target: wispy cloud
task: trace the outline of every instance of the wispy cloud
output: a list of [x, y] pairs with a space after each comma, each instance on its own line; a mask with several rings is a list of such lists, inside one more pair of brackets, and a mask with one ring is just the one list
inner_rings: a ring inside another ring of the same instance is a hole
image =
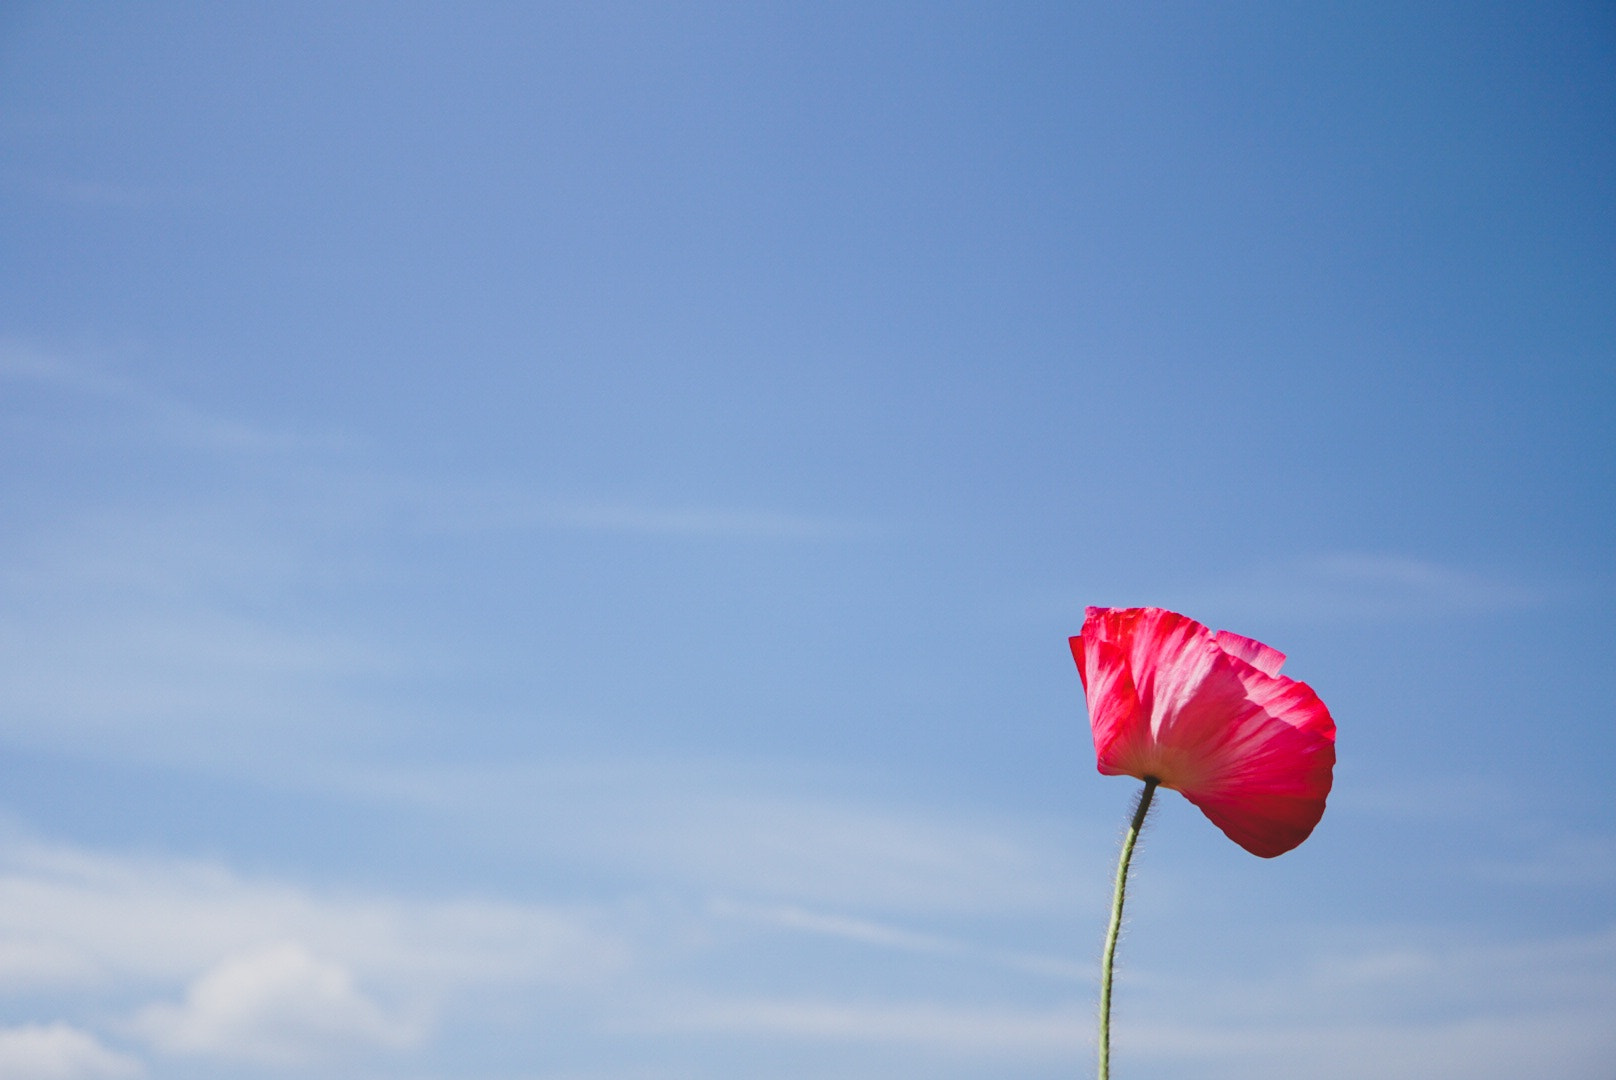
[[0, 958], [16, 962], [0, 972], [0, 983], [17, 989], [116, 978], [151, 980], [192, 979], [228, 958], [270, 944], [296, 942], [365, 974], [407, 979], [421, 987], [468, 979], [588, 979], [619, 967], [627, 955], [623, 941], [594, 926], [588, 912], [468, 899], [421, 903], [347, 895], [333, 896], [277, 881], [254, 881], [210, 862], [113, 856], [66, 847], [12, 840], [0, 855]]
[[[399, 703], [399, 684], [502, 663], [477, 641], [439, 637], [432, 626], [387, 617], [391, 583], [379, 579], [398, 567], [365, 559], [363, 551], [410, 543], [445, 522], [465, 522], [491, 506], [507, 528], [578, 531], [564, 511], [531, 500], [438, 498], [416, 486], [350, 483], [341, 479], [298, 480], [291, 491], [233, 492], [224, 499], [71, 511], [12, 530], [0, 541], [0, 645], [9, 659], [0, 669], [0, 730], [25, 743], [92, 755], [139, 753], [146, 760], [233, 760], [297, 749], [298, 737], [313, 726], [338, 743], [385, 721], [396, 729], [432, 721]], [[830, 536], [835, 527], [805, 519], [696, 514], [679, 520], [678, 528], [715, 530], [698, 537]], [[361, 604], [333, 605], [327, 597], [357, 593]], [[480, 538], [460, 537], [470, 561]]]
[[[439, 1003], [485, 988], [600, 987], [624, 970], [633, 952], [628, 940], [592, 910], [475, 899], [426, 901], [322, 892], [281, 881], [246, 878], [212, 862], [126, 857], [14, 839], [0, 846], [0, 986], [12, 993], [48, 993], [57, 1002], [144, 997], [148, 1002], [119, 1023], [106, 1021], [104, 1006], [87, 1014], [163, 1054], [287, 1065], [376, 1050], [402, 1050], [428, 1037]], [[93, 1035], [64, 1024], [0, 1032], [0, 1076], [126, 1076], [137, 1071], [132, 1058], [102, 1049]]]
[[700, 541], [709, 540], [827, 542], [867, 539], [880, 533], [875, 523], [852, 518], [719, 503], [685, 503], [634, 498], [551, 497], [523, 489], [494, 485], [446, 487], [400, 481], [391, 485], [391, 498], [424, 529], [448, 534], [543, 529]]
[[[980, 1006], [904, 1000], [789, 999], [723, 992], [722, 983], [687, 982], [715, 938], [679, 906], [571, 909], [480, 900], [422, 901], [318, 891], [275, 880], [249, 879], [213, 862], [124, 857], [15, 839], [0, 848], [0, 982], [13, 992], [50, 990], [52, 1001], [136, 996], [146, 1001], [117, 1021], [98, 1008], [85, 1015], [155, 1055], [282, 1068], [333, 1064], [369, 1053], [411, 1054], [436, 1037], [440, 1016], [470, 998], [538, 986], [564, 989], [571, 1023], [609, 1038], [657, 1039], [682, 1032], [777, 1040], [892, 1045], [915, 1051], [1057, 1059], [1082, 1039], [1077, 1007]], [[867, 920], [828, 921], [798, 908], [752, 909], [775, 931], [839, 934], [871, 947], [931, 950], [965, 963], [1018, 967], [1022, 959]], [[39, 1060], [41, 1041], [79, 1062], [71, 1077], [132, 1076], [141, 1068], [133, 1056], [106, 1051], [78, 1017], [52, 1028], [18, 1035], [17, 1060]]]
[[1172, 600], [1189, 610], [1218, 612], [1228, 617], [1307, 620], [1396, 619], [1490, 614], [1541, 607], [1556, 595], [1549, 588], [1496, 578], [1482, 573], [1427, 560], [1396, 555], [1357, 553], [1331, 553], [1303, 560], [1257, 568], [1220, 583], [1178, 590]]
[[145, 1074], [142, 1065], [133, 1057], [110, 1050], [91, 1034], [67, 1024], [59, 1023], [0, 1028], [0, 1080], [128, 1080]]
[[1359, 1080], [1367, 1076], [1397, 1080], [1508, 1080], [1520, 1076], [1552, 1076], [1566, 1080], [1606, 1080], [1616, 1059], [1616, 1035], [1612, 1034], [1609, 1008], [1603, 1006], [1550, 1013], [1476, 1017], [1446, 1022], [1314, 1023], [1285, 1027], [1270, 1025], [1194, 1027], [1169, 1024], [1134, 1024], [1114, 1036], [1115, 1055], [1140, 1063], [1136, 1075], [1171, 1077], [1193, 1067], [1194, 1075], [1212, 1080], [1291, 1080], [1298, 1076], [1327, 1080]]
[[1337, 1080], [1373, 1075], [1410, 1080], [1476, 1080], [1524, 1075], [1552, 1075], [1598, 1080], [1616, 1060], [1616, 1032], [1607, 1021], [1616, 1009], [1616, 927], [1580, 935], [1501, 942], [1463, 937], [1454, 930], [1359, 933], [1357, 942], [1339, 940], [1267, 978], [1190, 978], [1132, 973], [1134, 1017], [1117, 1031], [1118, 1053], [1170, 1072], [1193, 1060], [1198, 1076], [1274, 1078], [1305, 1075]]
[[[98, 365], [19, 342], [0, 340], [0, 381], [28, 383], [80, 400], [97, 400], [115, 411], [125, 436], [134, 435], [197, 448], [241, 452], [287, 451], [316, 444], [307, 435], [273, 430], [198, 406], [140, 381]], [[104, 438], [105, 423], [85, 428], [83, 417], [75, 413], [72, 420], [56, 420], [56, 424], [78, 424], [82, 433]], [[318, 442], [323, 445], [332, 443], [327, 437]]]
[[288, 732], [342, 708], [345, 696], [332, 688], [346, 678], [386, 676], [404, 669], [407, 661], [385, 644], [312, 619], [282, 599], [295, 585], [304, 552], [269, 526], [256, 527], [254, 516], [154, 513], [141, 516], [97, 515], [74, 518], [7, 545], [0, 581], [0, 645], [9, 661], [0, 668], [0, 729], [26, 743], [113, 753], [127, 752], [135, 742], [157, 756], [183, 752], [190, 760], [222, 748], [218, 738], [240, 745], [273, 727]]
[[[338, 519], [367, 510], [395, 524], [402, 519], [423, 530], [447, 534], [539, 529], [691, 540], [827, 542], [863, 539], [879, 533], [874, 523], [847, 517], [733, 503], [553, 495], [498, 484], [434, 483], [411, 477], [348, 473], [328, 461], [327, 467], [310, 474], [295, 497], [317, 509], [323, 504]], [[25, 383], [56, 392], [81, 404], [89, 400], [107, 407], [115, 422], [87, 422], [82, 409], [31, 421], [74, 431], [84, 438], [104, 440], [111, 429], [121, 435], [212, 451], [281, 453], [298, 450], [330, 450], [344, 445], [338, 433], [309, 434], [271, 427], [199, 405], [102, 364], [12, 340], [0, 339], [0, 382]]]
[[1019, 1009], [912, 1003], [769, 999], [695, 1000], [672, 1004], [664, 1013], [650, 1020], [651, 1025], [678, 1031], [698, 1031], [814, 1042], [894, 1044], [934, 1053], [966, 1053], [986, 1055], [995, 1058], [1076, 1059], [1085, 1044], [1087, 1006], [1067, 1005], [1051, 1009]]
[[1092, 973], [1089, 968], [1058, 957], [990, 948], [963, 939], [922, 932], [885, 922], [814, 911], [791, 905], [758, 905], [720, 899], [710, 909], [720, 917], [742, 919], [776, 928], [849, 941], [884, 949], [935, 956], [960, 958], [1023, 973], [1039, 975], [1066, 981], [1088, 980]]
[[127, 210], [150, 206], [159, 202], [171, 202], [183, 194], [174, 188], [159, 188], [114, 180], [54, 175], [14, 168], [0, 169], [0, 182], [15, 191], [54, 203], [91, 209]]
[[1585, 834], [1565, 829], [1557, 823], [1549, 823], [1527, 850], [1519, 850], [1516, 858], [1485, 857], [1477, 859], [1473, 865], [1476, 876], [1486, 882], [1562, 889], [1616, 884], [1616, 838]]
[[554, 504], [540, 512], [541, 519], [559, 526], [588, 530], [699, 538], [730, 538], [824, 540], [856, 538], [871, 533], [871, 527], [863, 523], [772, 512], [718, 507], [660, 507], [643, 505], [596, 503], [567, 505]]
[[[585, 908], [479, 899], [428, 900], [320, 889], [238, 873], [214, 862], [121, 856], [12, 838], [0, 847], [0, 985], [61, 1004], [60, 1023], [0, 1031], [0, 1075], [117, 1079], [141, 1072], [132, 1044], [148, 1059], [316, 1070], [378, 1055], [400, 1062], [425, 1060], [453, 1025], [568, 1028], [581, 1062], [606, 1045], [634, 1045], [658, 1061], [677, 1062], [692, 1036], [730, 1045], [844, 1054], [896, 1076], [969, 1075], [971, 1062], [1015, 1061], [1036, 1072], [1073, 1067], [1087, 1055], [1093, 1027], [1088, 995], [1054, 983], [1089, 973], [962, 934], [924, 929], [927, 919], [882, 917], [857, 904], [834, 913], [800, 902], [724, 899], [693, 908], [676, 898], [691, 885], [670, 877], [611, 889], [629, 898]], [[1616, 929], [1502, 942], [1444, 929], [1340, 931], [1302, 932], [1301, 945], [1230, 971], [1126, 967], [1117, 1048], [1141, 1077], [1172, 1077], [1192, 1063], [1197, 1075], [1282, 1080], [1296, 1075], [1499, 1080], [1543, 1069], [1576, 1080], [1596, 1080], [1616, 1057], [1616, 1036], [1600, 1021], [1616, 1007]], [[869, 955], [803, 976], [824, 951], [813, 938], [834, 940]], [[737, 948], [763, 962], [737, 973], [726, 960]], [[907, 980], [893, 975], [903, 954], [921, 959]], [[1530, 1051], [1498, 1032], [1531, 1034]], [[758, 1075], [808, 1075], [782, 1065]], [[864, 891], [878, 908], [889, 893]], [[1014, 906], [978, 926], [1014, 917]]]
[[[767, 904], [818, 905], [861, 911], [1045, 916], [1064, 910], [1076, 897], [1099, 897], [1104, 890], [1104, 869], [1089, 875], [1071, 853], [1082, 848], [1064, 825], [885, 803], [795, 790], [785, 775], [752, 765], [659, 760], [642, 762], [602, 761], [423, 770], [363, 770], [333, 775], [329, 783], [353, 795], [429, 808], [448, 820], [460, 820], [468, 834], [607, 870], [617, 876], [762, 907], [747, 912], [782, 911]], [[1085, 846], [1110, 857], [1108, 841]]]
[[352, 1047], [402, 1049], [420, 1041], [426, 1030], [425, 1016], [392, 1015], [355, 986], [354, 974], [343, 964], [315, 957], [296, 942], [268, 946], [227, 958], [192, 981], [181, 1004], [158, 1003], [142, 1009], [129, 1026], [163, 1052], [184, 1056], [224, 1057], [270, 1065], [293, 1066], [336, 1055]]

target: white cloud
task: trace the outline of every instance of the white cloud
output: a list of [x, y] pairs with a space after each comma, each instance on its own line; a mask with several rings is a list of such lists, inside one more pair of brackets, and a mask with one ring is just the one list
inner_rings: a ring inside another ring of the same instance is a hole
[[[19, 987], [44, 988], [58, 986], [82, 985], [96, 981], [99, 973], [92, 960], [77, 950], [59, 941], [53, 942], [9, 938], [0, 940], [0, 991]], [[6, 891], [0, 886], [0, 896]]]
[[143, 1070], [139, 1062], [128, 1056], [107, 1049], [92, 1035], [62, 1022], [48, 1025], [31, 1025], [0, 1029], [0, 1080], [123, 1080], [141, 1075]]
[[160, 1049], [173, 1054], [213, 1056], [278, 1065], [293, 1065], [337, 1055], [351, 1047], [404, 1048], [420, 1040], [427, 1024], [423, 1016], [391, 1015], [357, 989], [351, 972], [339, 963], [316, 957], [298, 943], [285, 943], [230, 957], [200, 976], [189, 987], [183, 1005], [157, 1004], [140, 1011], [131, 1026]]
[[65, 848], [14, 842], [0, 846], [0, 984], [15, 990], [65, 986], [164, 985], [191, 980], [227, 961], [282, 942], [296, 942], [316, 956], [364, 979], [400, 988], [407, 996], [429, 1000], [453, 988], [487, 983], [593, 985], [621, 970], [630, 956], [626, 942], [588, 911], [473, 899], [426, 901], [324, 894], [282, 882], [245, 879], [217, 865], [196, 861], [117, 857]]
[[[480, 1002], [552, 1000], [607, 991], [632, 965], [630, 938], [601, 911], [469, 898], [426, 900], [318, 891], [281, 881], [247, 878], [204, 861], [125, 857], [13, 840], [0, 842], [0, 989], [14, 995], [50, 994], [73, 1023], [106, 1025], [109, 1012], [127, 1016], [115, 1029], [165, 1054], [276, 1065], [311, 1064], [365, 1053], [405, 1051], [428, 1039], [445, 1009], [462, 1014]], [[55, 1047], [63, 1059], [119, 1076], [123, 1057], [91, 1054], [86, 1038], [53, 1030], [17, 1037], [8, 1060], [28, 1060]], [[19, 1067], [19, 1076], [49, 1076]]]
[[[1069, 824], [956, 813], [795, 792], [788, 777], [745, 767], [658, 761], [641, 763], [521, 765], [427, 772], [375, 771], [332, 778], [346, 793], [428, 806], [482, 841], [532, 849], [666, 887], [675, 884], [694, 894], [878, 912], [1048, 916], [1067, 911], [1075, 901], [1104, 896], [1111, 854], [1109, 837], [1079, 845]], [[1091, 850], [1098, 861], [1090, 868], [1074, 853]]]
[[[514, 1031], [566, 1032], [579, 1062], [615, 1041], [678, 1065], [692, 1046], [803, 1047], [850, 1062], [905, 1061], [882, 1075], [955, 1075], [986, 1059], [1048, 1064], [1082, 1061], [1093, 1032], [1091, 1005], [1069, 980], [1087, 981], [1093, 970], [994, 946], [1006, 918], [1048, 919], [1045, 907], [1017, 907], [1016, 894], [962, 890], [940, 909], [879, 878], [818, 890], [863, 898], [836, 909], [764, 896], [692, 906], [680, 897], [704, 890], [705, 874], [650, 876], [613, 907], [582, 910], [478, 900], [424, 901], [329, 892], [243, 876], [208, 862], [122, 857], [14, 841], [0, 844], [0, 984], [17, 994], [47, 989], [57, 1001], [93, 1003], [63, 1016], [77, 1028], [33, 1029], [0, 1047], [24, 1062], [52, 1047], [84, 1077], [133, 1075], [133, 1060], [102, 1047], [88, 1031], [120, 1011], [130, 1019], [115, 1030], [172, 1057], [312, 1070], [362, 1054], [400, 1054], [419, 1064], [445, 1038], [521, 1039]], [[1400, 1080], [1499, 1080], [1539, 1072], [1581, 1080], [1603, 1080], [1616, 1056], [1616, 1037], [1595, 1021], [1616, 1014], [1616, 930], [1507, 942], [1440, 928], [1347, 931], [1338, 926], [1296, 929], [1233, 971], [1125, 968], [1117, 1050], [1135, 1075], [1252, 1078], [1387, 1076]], [[944, 847], [958, 826], [913, 815], [887, 837], [929, 837]], [[1501, 1031], [1541, 1040], [1530, 1055]], [[777, 867], [751, 881], [782, 889]], [[837, 847], [809, 857], [822, 874]], [[717, 804], [744, 815], [739, 794]], [[625, 822], [670, 804], [652, 800]], [[895, 903], [908, 917], [872, 915]], [[853, 825], [879, 814], [844, 811]], [[741, 865], [755, 853], [742, 843], [734, 854]], [[17, 1065], [14, 1076], [52, 1075]], [[747, 881], [739, 865], [720, 876]]]

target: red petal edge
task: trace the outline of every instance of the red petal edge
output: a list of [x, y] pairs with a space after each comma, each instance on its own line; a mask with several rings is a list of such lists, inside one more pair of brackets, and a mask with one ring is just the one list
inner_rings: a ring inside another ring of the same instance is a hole
[[1216, 643], [1227, 653], [1250, 664], [1267, 675], [1278, 676], [1286, 655], [1261, 642], [1235, 634], [1226, 630], [1219, 630], [1215, 636]]
[[1243, 750], [1231, 769], [1206, 789], [1182, 792], [1216, 825], [1243, 848], [1260, 857], [1270, 858], [1294, 849], [1308, 837], [1321, 819], [1333, 782], [1336, 727], [1327, 709], [1308, 685], [1282, 677], [1270, 677], [1248, 671], [1247, 684], [1253, 711], [1241, 722]]

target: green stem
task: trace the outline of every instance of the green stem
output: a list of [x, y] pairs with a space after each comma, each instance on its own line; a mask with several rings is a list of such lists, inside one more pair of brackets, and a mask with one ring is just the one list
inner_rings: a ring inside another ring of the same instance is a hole
[[1114, 956], [1121, 925], [1128, 871], [1134, 848], [1159, 781], [1147, 776], [1122, 845], [1115, 881], [1112, 907], [1102, 960], [1098, 1050], [1098, 1080], [1109, 1080], [1110, 1020]]

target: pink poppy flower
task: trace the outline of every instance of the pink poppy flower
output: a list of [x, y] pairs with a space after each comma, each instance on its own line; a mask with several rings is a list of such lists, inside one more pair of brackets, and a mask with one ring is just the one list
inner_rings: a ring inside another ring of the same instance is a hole
[[1308, 837], [1322, 816], [1335, 762], [1335, 725], [1326, 707], [1308, 686], [1278, 674], [1285, 655], [1262, 643], [1224, 631], [1215, 632], [1183, 615], [1157, 608], [1111, 609], [1089, 607], [1081, 636], [1069, 639], [1084, 684], [1100, 773], [1158, 780], [1161, 786], [1178, 790], [1230, 838], [1255, 855], [1271, 858], [1292, 849]]

